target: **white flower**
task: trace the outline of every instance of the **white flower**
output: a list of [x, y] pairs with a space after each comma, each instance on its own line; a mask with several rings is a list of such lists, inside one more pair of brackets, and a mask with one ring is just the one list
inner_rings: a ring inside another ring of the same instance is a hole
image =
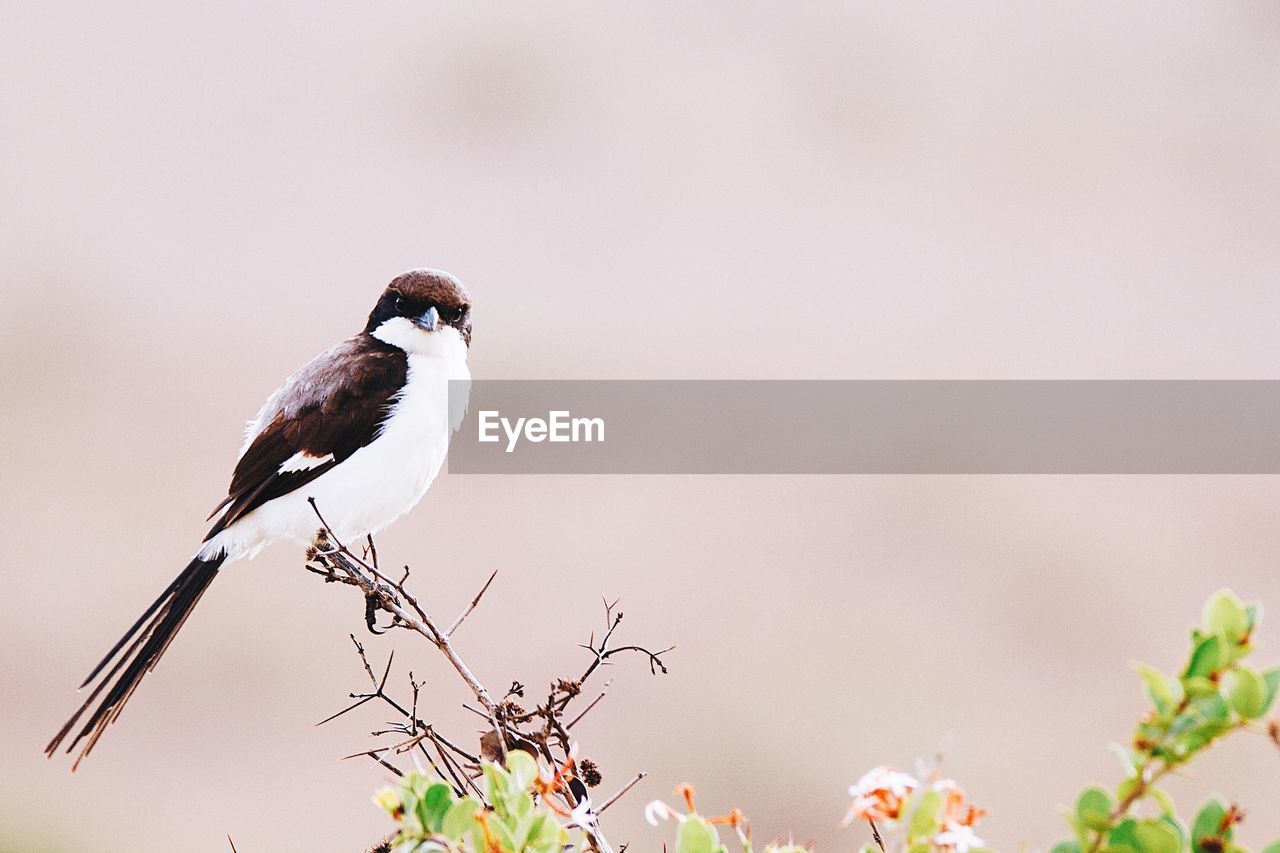
[[921, 785], [916, 779], [891, 767], [881, 766], [869, 771], [854, 785], [848, 789], [853, 801], [844, 822], [845, 826], [856, 819], [883, 820], [895, 820], [900, 817], [905, 799]]
[[867, 796], [886, 791], [899, 798], [903, 798], [911, 791], [919, 787], [920, 783], [913, 777], [894, 768], [885, 766], [881, 766], [873, 769], [864, 775], [856, 784], [850, 787], [849, 794], [855, 798]]
[[983, 840], [977, 836], [971, 826], [965, 825], [950, 821], [945, 826], [944, 831], [936, 835], [933, 840], [935, 846], [955, 849], [955, 853], [965, 853], [983, 846]]
[[658, 825], [659, 820], [665, 820], [674, 819], [680, 822], [684, 821], [686, 816], [680, 812], [672, 808], [660, 800], [653, 800], [645, 806], [644, 813], [646, 821], [651, 825]]

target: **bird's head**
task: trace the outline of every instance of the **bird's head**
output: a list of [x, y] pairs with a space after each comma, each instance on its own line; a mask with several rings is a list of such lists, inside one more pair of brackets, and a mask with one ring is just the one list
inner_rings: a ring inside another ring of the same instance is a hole
[[401, 274], [390, 282], [370, 314], [365, 331], [382, 341], [411, 353], [424, 354], [444, 354], [460, 345], [464, 353], [471, 341], [471, 299], [461, 282], [446, 272], [430, 269], [418, 269]]

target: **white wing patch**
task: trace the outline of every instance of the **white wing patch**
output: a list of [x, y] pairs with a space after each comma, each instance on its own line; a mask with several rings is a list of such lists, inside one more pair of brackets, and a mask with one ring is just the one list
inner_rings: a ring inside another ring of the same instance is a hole
[[331, 461], [335, 458], [333, 452], [318, 457], [303, 451], [299, 451], [283, 463], [277, 471], [281, 474], [285, 473], [309, 470]]

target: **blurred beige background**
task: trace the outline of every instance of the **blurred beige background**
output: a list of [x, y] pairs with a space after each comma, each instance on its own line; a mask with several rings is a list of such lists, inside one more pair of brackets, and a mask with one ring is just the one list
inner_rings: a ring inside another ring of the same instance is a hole
[[[74, 684], [187, 559], [225, 485], [243, 421], [288, 371], [359, 326], [385, 280], [408, 266], [439, 265], [463, 277], [478, 299], [472, 370], [486, 378], [1197, 378], [1276, 378], [1279, 353], [1280, 8], [1273, 4], [824, 4], [4, 3], [0, 31], [0, 338], [3, 459], [0, 516], [7, 542], [0, 627], [0, 849], [224, 852], [229, 832], [239, 851], [357, 851], [387, 827], [368, 799], [384, 772], [338, 756], [363, 748], [379, 712], [313, 729], [362, 679], [345, 634], [362, 630], [358, 597], [307, 577], [286, 546], [225, 572], [163, 663], [77, 776], [39, 751], [75, 702]], [[622, 596], [628, 639], [679, 646], [668, 678], [652, 679], [639, 660], [615, 668], [613, 696], [581, 728], [585, 754], [601, 762], [608, 791], [641, 768], [651, 776], [607, 816], [612, 839], [656, 851], [663, 835], [642, 825], [641, 806], [689, 779], [709, 810], [743, 807], [763, 837], [792, 832], [829, 850], [852, 849], [864, 833], [839, 829], [847, 785], [874, 763], [909, 765], [948, 742], [945, 766], [991, 814], [981, 835], [1004, 850], [1050, 844], [1065, 833], [1055, 810], [1087, 782], [1118, 779], [1106, 741], [1125, 738], [1143, 701], [1130, 659], [1173, 667], [1204, 596], [1223, 584], [1271, 606], [1261, 659], [1280, 657], [1280, 482], [1266, 478], [442, 477], [419, 510], [380, 540], [386, 559], [412, 562], [435, 610], [452, 614], [494, 567], [501, 578], [458, 642], [482, 679], [536, 685], [579, 668], [601, 595]], [[1251, 807], [1245, 840], [1280, 837], [1280, 756], [1259, 737], [1241, 737], [1171, 788], [1184, 797], [1218, 791]], [[443, 663], [402, 636], [399, 659], [429, 680], [424, 700], [459, 732], [475, 728]], [[393, 641], [367, 639], [380, 659]]]

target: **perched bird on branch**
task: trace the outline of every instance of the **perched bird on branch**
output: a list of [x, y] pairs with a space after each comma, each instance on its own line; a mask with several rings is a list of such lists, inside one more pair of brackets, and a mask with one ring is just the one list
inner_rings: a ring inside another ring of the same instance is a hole
[[317, 511], [332, 534], [345, 542], [378, 532], [417, 504], [440, 470], [461, 410], [450, 411], [450, 381], [468, 381], [467, 356], [471, 338], [471, 299], [459, 280], [437, 270], [414, 270], [394, 278], [377, 301], [362, 332], [325, 351], [287, 379], [267, 400], [249, 425], [227, 495], [208, 518], [214, 523], [192, 560], [95, 667], [80, 688], [96, 683], [90, 695], [45, 748], [50, 757], [69, 738], [68, 753], [84, 740], [76, 765], [89, 753], [149, 671], [153, 669], [224, 563], [253, 555], [276, 541], [310, 544], [319, 526]]

